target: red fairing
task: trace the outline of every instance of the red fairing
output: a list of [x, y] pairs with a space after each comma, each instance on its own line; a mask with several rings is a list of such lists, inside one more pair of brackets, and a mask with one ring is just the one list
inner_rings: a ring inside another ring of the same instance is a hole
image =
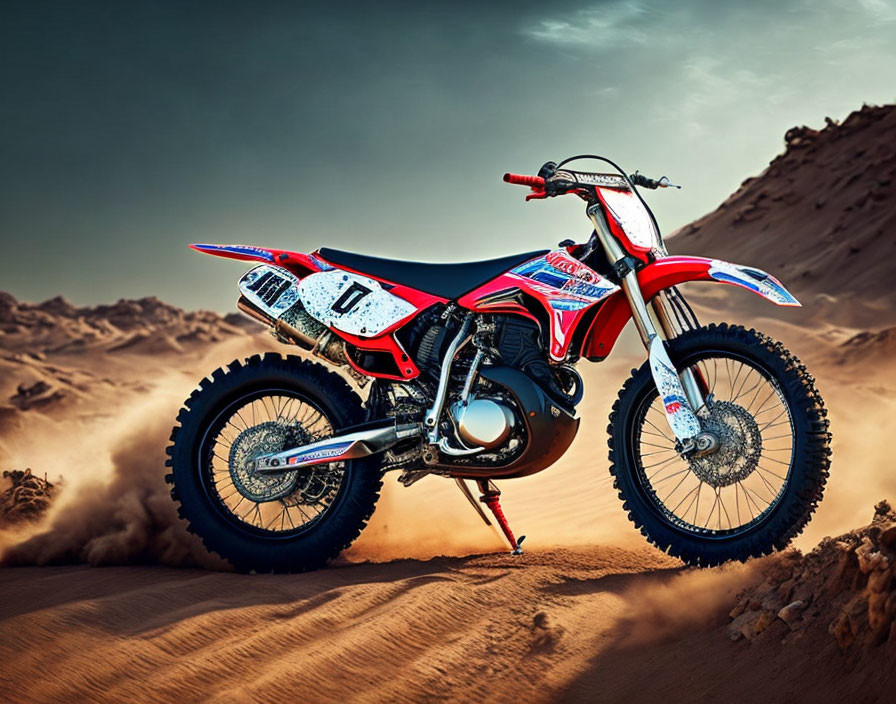
[[[637, 276], [645, 301], [650, 301], [660, 290], [689, 281], [713, 280], [708, 274], [712, 260], [700, 257], [680, 256], [673, 256], [658, 259], [638, 272]], [[609, 355], [619, 335], [632, 315], [631, 308], [623, 293], [619, 291], [608, 298], [598, 311], [585, 336], [581, 357], [605, 357]]]
[[544, 309], [550, 324], [550, 357], [556, 361], [562, 361], [568, 354], [575, 330], [590, 310], [619, 289], [588, 266], [569, 255], [568, 250], [556, 250], [520, 265], [458, 299], [460, 305], [476, 312], [518, 314], [540, 323], [539, 318], [526, 308], [521, 298], [520, 292], [538, 301]]

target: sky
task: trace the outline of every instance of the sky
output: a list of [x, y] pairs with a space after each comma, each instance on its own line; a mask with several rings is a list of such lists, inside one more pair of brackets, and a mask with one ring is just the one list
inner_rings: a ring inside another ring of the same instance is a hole
[[190, 242], [243, 243], [310, 252], [322, 246], [421, 261], [467, 261], [551, 247], [564, 238], [587, 239], [590, 229], [578, 199], [524, 202], [525, 189], [502, 183], [503, 172], [535, 173], [543, 162], [581, 153], [607, 155], [629, 170], [669, 178], [684, 188], [648, 194], [663, 231], [670, 232], [717, 207], [746, 177], [758, 174], [783, 148], [783, 133], [793, 125], [823, 126], [825, 115], [840, 120], [863, 104], [896, 103], [896, 0], [825, 0], [528, 2], [205, 2], [53, 2], [6, 0], [0, 6], [0, 288], [23, 300], [38, 301], [60, 294], [80, 305], [153, 295], [183, 307], [230, 311], [244, 263], [208, 257], [186, 249]]

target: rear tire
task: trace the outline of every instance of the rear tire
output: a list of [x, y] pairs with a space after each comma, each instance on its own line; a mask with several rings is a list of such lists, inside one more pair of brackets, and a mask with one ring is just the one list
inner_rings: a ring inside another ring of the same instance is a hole
[[346, 548], [356, 539], [372, 514], [382, 485], [378, 456], [345, 462], [338, 491], [318, 520], [291, 533], [259, 530], [234, 520], [215, 491], [210, 490], [209, 473], [202, 458], [207, 455], [208, 433], [225, 411], [243, 399], [263, 396], [268, 389], [292, 394], [317, 408], [334, 431], [365, 420], [361, 400], [341, 377], [318, 364], [293, 356], [267, 354], [263, 357], [256, 355], [242, 362], [235, 361], [204, 379], [185, 403], [179, 414], [166, 451], [169, 457], [166, 463], [173, 470], [166, 477], [180, 516], [188, 522], [188, 530], [201, 538], [206, 547], [231, 563], [238, 572], [302, 572], [319, 568]]
[[[656, 388], [647, 362], [633, 374], [622, 389], [611, 413], [609, 426], [610, 470], [620, 497], [631, 521], [653, 545], [690, 565], [709, 566], [732, 560], [744, 560], [786, 547], [805, 527], [821, 498], [829, 472], [831, 436], [823, 402], [806, 367], [779, 343], [753, 330], [724, 324], [712, 325], [687, 332], [666, 344], [676, 369], [692, 365], [699, 355], [715, 352], [720, 356], [730, 355], [749, 361], [775, 382], [789, 409], [792, 432], [794, 440], [788, 475], [774, 504], [739, 531], [692, 530], [674, 522], [644, 478], [643, 459], [637, 456], [635, 427], [642, 422], [645, 405], [656, 399]], [[719, 523], [723, 519], [719, 508]]]

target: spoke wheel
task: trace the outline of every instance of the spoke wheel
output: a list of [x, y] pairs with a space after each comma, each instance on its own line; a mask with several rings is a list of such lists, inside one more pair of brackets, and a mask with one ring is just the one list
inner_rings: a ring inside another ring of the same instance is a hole
[[171, 473], [166, 476], [180, 515], [208, 549], [227, 559], [238, 571], [295, 572], [319, 569], [356, 539], [374, 511], [382, 481], [379, 455], [300, 469], [285, 474], [261, 475], [254, 472], [253, 460], [262, 454], [283, 450], [327, 437], [363, 420], [366, 414], [360, 399], [342, 378], [316, 362], [269, 354], [234, 362], [202, 380], [181, 409], [166, 452]]
[[652, 544], [690, 564], [706, 566], [765, 554], [785, 547], [805, 527], [822, 496], [829, 471], [830, 439], [826, 410], [812, 378], [802, 364], [780, 344], [755, 331], [736, 326], [712, 325], [687, 332], [667, 344], [670, 356], [677, 369], [692, 368], [707, 393], [707, 407], [699, 412], [704, 428], [716, 438], [707, 454], [684, 459], [677, 454], [648, 364], [635, 371], [624, 386], [610, 416], [610, 471], [630, 519]]
[[225, 515], [243, 529], [278, 536], [294, 535], [311, 527], [326, 514], [337, 498], [345, 472], [345, 463], [334, 463], [277, 475], [258, 475], [250, 464], [261, 455], [320, 440], [333, 434], [333, 425], [321, 410], [310, 400], [289, 389], [277, 389], [252, 394], [236, 400], [219, 415], [211, 425], [200, 453], [204, 466], [200, 468], [210, 492], [217, 500]]
[[711, 454], [684, 460], [675, 449], [675, 442], [667, 425], [661, 400], [656, 393], [644, 397], [632, 428], [632, 446], [637, 448], [636, 469], [641, 487], [668, 521], [683, 530], [710, 537], [736, 535], [761, 521], [781, 500], [790, 475], [796, 438], [790, 409], [781, 389], [769, 371], [752, 360], [732, 353], [707, 352], [682, 360], [702, 377], [709, 392], [707, 407], [701, 414], [704, 427], [717, 438], [718, 446]]

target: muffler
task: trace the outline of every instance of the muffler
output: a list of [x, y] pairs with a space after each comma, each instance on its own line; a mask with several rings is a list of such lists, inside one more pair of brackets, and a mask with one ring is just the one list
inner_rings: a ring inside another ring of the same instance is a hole
[[384, 425], [384, 421], [375, 421], [346, 428], [340, 435], [279, 452], [262, 455], [256, 458], [250, 468], [259, 474], [280, 474], [315, 465], [360, 458], [388, 450], [399, 442], [422, 434], [422, 425], [413, 423], [397, 425], [393, 420]]

